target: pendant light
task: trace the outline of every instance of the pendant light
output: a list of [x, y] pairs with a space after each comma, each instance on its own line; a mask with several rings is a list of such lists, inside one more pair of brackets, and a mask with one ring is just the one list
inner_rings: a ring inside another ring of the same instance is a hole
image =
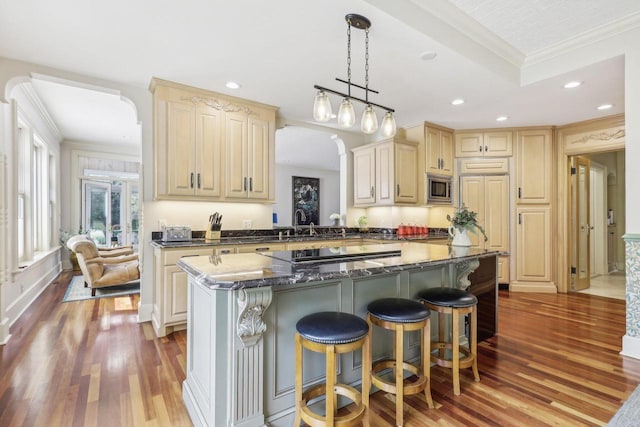
[[[369, 30], [371, 23], [365, 16], [354, 14], [347, 14], [345, 18], [347, 25], [347, 81], [337, 78], [339, 82], [347, 84], [347, 94], [314, 84], [314, 88], [318, 90], [314, 102], [313, 113], [314, 121], [325, 122], [331, 119], [331, 105], [327, 93], [338, 95], [344, 98], [339, 108], [337, 116], [338, 126], [345, 128], [351, 128], [355, 123], [355, 111], [352, 101], [356, 101], [366, 104], [361, 119], [361, 131], [367, 134], [374, 134], [378, 129], [378, 120], [373, 106], [386, 110], [382, 123], [381, 134], [385, 137], [393, 137], [396, 132], [396, 126], [393, 109], [369, 101], [369, 92], [378, 94], [378, 91], [369, 88]], [[351, 82], [351, 27], [365, 30], [365, 85], [363, 86]], [[351, 94], [352, 86], [364, 90], [365, 94], [364, 100]]]

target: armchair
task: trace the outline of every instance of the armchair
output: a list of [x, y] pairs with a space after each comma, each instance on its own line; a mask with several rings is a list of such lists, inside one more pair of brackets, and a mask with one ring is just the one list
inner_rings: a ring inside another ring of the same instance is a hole
[[91, 295], [94, 296], [97, 288], [123, 285], [140, 279], [139, 264], [137, 255], [132, 254], [119, 256], [100, 256], [99, 252], [94, 242], [88, 239], [75, 239], [69, 247], [76, 253], [79, 265], [84, 277], [85, 285], [91, 287]]
[[[134, 253], [133, 248], [130, 244], [125, 246], [111, 247], [106, 247], [96, 248], [100, 257], [112, 257], [126, 255], [130, 255]], [[85, 234], [79, 234], [71, 237], [67, 240], [67, 246], [71, 251], [77, 252], [73, 248], [74, 244], [78, 241], [83, 240], [87, 240], [93, 242], [90, 237]]]

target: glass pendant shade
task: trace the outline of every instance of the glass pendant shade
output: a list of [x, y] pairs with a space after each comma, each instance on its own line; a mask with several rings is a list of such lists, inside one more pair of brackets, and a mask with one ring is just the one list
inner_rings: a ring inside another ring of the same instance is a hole
[[356, 119], [354, 107], [349, 99], [345, 98], [340, 105], [337, 117], [338, 122], [339, 126], [344, 128], [348, 128], [352, 127], [355, 123]]
[[371, 105], [367, 105], [363, 113], [361, 121], [361, 131], [367, 134], [371, 134], [377, 131], [378, 127], [378, 123], [376, 115]]
[[388, 111], [384, 116], [384, 117], [381, 123], [381, 133], [383, 137], [393, 137], [396, 133], [396, 123], [392, 113]]
[[315, 121], [322, 122], [330, 121], [332, 112], [331, 105], [328, 97], [324, 91], [319, 91], [316, 96], [314, 101], [313, 112], [313, 116]]

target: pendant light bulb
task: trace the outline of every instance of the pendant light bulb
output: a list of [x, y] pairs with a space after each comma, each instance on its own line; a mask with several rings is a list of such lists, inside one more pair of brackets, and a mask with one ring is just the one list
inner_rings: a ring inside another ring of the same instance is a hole
[[317, 94], [314, 101], [313, 112], [313, 116], [315, 121], [322, 122], [326, 122], [330, 120], [332, 112], [331, 105], [328, 97], [324, 91], [320, 90]]
[[337, 117], [339, 127], [348, 128], [352, 127], [355, 123], [356, 119], [355, 112], [354, 108], [349, 98], [345, 98], [340, 105]]
[[376, 132], [378, 128], [378, 123], [376, 115], [371, 105], [367, 105], [363, 113], [361, 121], [361, 131], [366, 134], [372, 134]]
[[396, 124], [394, 116], [391, 112], [387, 112], [384, 117], [381, 123], [381, 133], [383, 137], [391, 137], [395, 136], [396, 132]]

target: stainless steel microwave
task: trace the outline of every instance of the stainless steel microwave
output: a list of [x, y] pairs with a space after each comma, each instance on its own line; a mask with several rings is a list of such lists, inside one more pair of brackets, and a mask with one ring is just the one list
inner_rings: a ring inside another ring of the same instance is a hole
[[427, 174], [426, 193], [427, 204], [452, 204], [452, 177], [448, 176]]

